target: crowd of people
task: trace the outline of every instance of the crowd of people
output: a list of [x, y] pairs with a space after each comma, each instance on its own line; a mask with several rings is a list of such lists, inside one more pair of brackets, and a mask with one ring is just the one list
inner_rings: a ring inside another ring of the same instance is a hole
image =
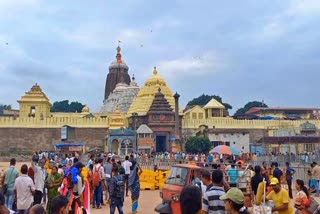
[[124, 197], [128, 197], [130, 189], [132, 204], [132, 213], [137, 212], [140, 189], [139, 177], [142, 171], [133, 154], [126, 156], [123, 162], [116, 160], [110, 156], [103, 154], [94, 155], [90, 153], [88, 161], [84, 164], [79, 159], [79, 154], [75, 153], [69, 155], [65, 154], [61, 155], [50, 155], [50, 153], [40, 152], [33, 155], [30, 165], [23, 164], [20, 169], [16, 169], [16, 161], [13, 157], [10, 161], [10, 166], [4, 170], [2, 181], [2, 186], [0, 196], [0, 213], [39, 214], [83, 214], [87, 213], [92, 209], [101, 209], [103, 205], [109, 205], [111, 214], [117, 209], [120, 214], [123, 214], [123, 209]]
[[[303, 180], [299, 179], [294, 180], [295, 169], [287, 161], [285, 169], [280, 169], [277, 162], [271, 163], [270, 168], [264, 161], [261, 166], [257, 165], [253, 167], [247, 167], [250, 175], [250, 185], [252, 189], [252, 200], [257, 208], [262, 204], [263, 199], [267, 201], [266, 205], [270, 207], [270, 212], [277, 212], [280, 214], [309, 214], [319, 210], [319, 205], [314, 197], [319, 197], [320, 167], [316, 162], [312, 162], [310, 173], [311, 175], [309, 183], [312, 182], [316, 187], [316, 194], [312, 194], [305, 184]], [[245, 205], [246, 200], [242, 188], [239, 188], [239, 184], [233, 185], [231, 176], [237, 175], [234, 172], [230, 173], [230, 170], [237, 170], [240, 168], [237, 163], [233, 162], [229, 166], [214, 164], [212, 165], [213, 169], [211, 175], [208, 170], [203, 169], [201, 173], [201, 188], [194, 185], [186, 186], [181, 193], [180, 198], [182, 214], [192, 214], [209, 213], [207, 214], [219, 213], [223, 214], [228, 212], [230, 213], [243, 214], [250, 213]], [[292, 184], [295, 184], [296, 193], [295, 197], [293, 197]], [[288, 188], [283, 188], [285, 183]], [[267, 210], [261, 210], [262, 214]]]

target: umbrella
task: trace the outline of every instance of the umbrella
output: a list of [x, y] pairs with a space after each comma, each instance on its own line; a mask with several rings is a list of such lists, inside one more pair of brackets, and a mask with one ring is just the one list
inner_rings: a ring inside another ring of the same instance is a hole
[[239, 155], [239, 151], [233, 147], [232, 146], [220, 145], [215, 147], [209, 152], [212, 153], [225, 154], [229, 155], [233, 154], [235, 155]]

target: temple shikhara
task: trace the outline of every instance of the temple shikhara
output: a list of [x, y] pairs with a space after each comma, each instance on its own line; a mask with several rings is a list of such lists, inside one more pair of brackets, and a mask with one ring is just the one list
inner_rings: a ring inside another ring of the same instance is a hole
[[[190, 136], [206, 136], [212, 142], [212, 146], [224, 144], [233, 146], [241, 152], [257, 152], [261, 153], [278, 152], [284, 153], [289, 152], [296, 153], [318, 151], [320, 147], [319, 126], [320, 128], [319, 108], [299, 108], [287, 107], [253, 108], [246, 112], [245, 118], [235, 118], [228, 116], [225, 106], [213, 98], [204, 105], [194, 105], [184, 109], [179, 103], [179, 97], [184, 95], [172, 92], [178, 90], [169, 86], [161, 75], [161, 71], [155, 67], [145, 72], [150, 74], [141, 87], [136, 83], [137, 74], [129, 73], [129, 67], [122, 58], [121, 48], [117, 46], [116, 51], [116, 59], [111, 62], [106, 78], [105, 91], [101, 94], [104, 98], [99, 112], [91, 112], [89, 106], [85, 105], [81, 112], [72, 113], [68, 112], [50, 112], [51, 104], [49, 99], [37, 82], [18, 100], [19, 110], [0, 115], [0, 146], [9, 150], [23, 151], [48, 150], [54, 149], [55, 143], [81, 142], [87, 150], [94, 148], [99, 148], [122, 155], [137, 151], [142, 152], [163, 152], [167, 151], [176, 152], [184, 149], [184, 144]], [[251, 119], [258, 116], [259, 120]]]

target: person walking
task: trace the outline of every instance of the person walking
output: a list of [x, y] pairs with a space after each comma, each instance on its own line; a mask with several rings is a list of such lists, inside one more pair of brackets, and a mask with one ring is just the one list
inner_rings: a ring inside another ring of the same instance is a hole
[[95, 164], [93, 170], [93, 181], [94, 189], [93, 204], [92, 208], [102, 209], [101, 208], [101, 203], [103, 199], [101, 196], [102, 194], [102, 182], [104, 182], [104, 169], [102, 165], [102, 159], [98, 158], [95, 159]]
[[310, 194], [308, 190], [304, 185], [304, 181], [299, 179], [297, 179], [295, 184], [297, 192], [296, 195], [295, 199], [294, 206], [297, 210], [296, 214], [309, 214], [308, 210], [306, 209], [310, 204]]
[[19, 172], [18, 171], [15, 167], [16, 163], [16, 161], [13, 157], [10, 161], [10, 167], [7, 168], [4, 174], [4, 176], [3, 181], [2, 179], [3, 184], [2, 186], [6, 185], [6, 191], [4, 191], [5, 202], [5, 206], [9, 209], [12, 210], [13, 206], [13, 201], [14, 203], [15, 197], [14, 186], [16, 178], [19, 176]]
[[124, 180], [125, 180], [125, 184], [126, 196], [128, 196], [128, 181], [130, 173], [130, 168], [132, 165], [132, 164], [129, 160], [129, 156], [127, 156], [126, 155], [125, 160], [122, 164], [123, 168], [124, 166], [125, 171]]
[[261, 182], [262, 182], [264, 178], [261, 174], [261, 167], [258, 165], [254, 167], [254, 170], [255, 174], [251, 179], [251, 186], [255, 197], [257, 194], [258, 187], [260, 183]]
[[33, 160], [31, 163], [32, 168], [34, 172], [35, 193], [34, 196], [34, 204], [41, 204], [41, 203], [43, 196], [43, 192], [46, 176], [46, 171], [44, 167], [44, 161], [42, 160], [39, 161], [40, 166], [37, 166], [35, 162]]
[[213, 170], [212, 175], [212, 186], [203, 194], [202, 213], [205, 214], [215, 214], [213, 213], [221, 214], [225, 214], [225, 211], [224, 202], [218, 198], [225, 193], [222, 182], [223, 182], [223, 173], [219, 170]]
[[3, 214], [14, 214], [14, 211], [8, 209], [5, 205], [5, 199], [2, 193], [0, 193], [0, 213]]
[[318, 197], [319, 197], [320, 189], [319, 180], [320, 182], [320, 166], [315, 162], [312, 163], [313, 166], [311, 171], [313, 178], [316, 189], [316, 193], [315, 196]]
[[110, 183], [110, 214], [114, 214], [117, 207], [119, 214], [123, 214], [123, 210], [124, 194], [124, 178], [118, 173], [119, 171], [119, 167], [115, 165], [112, 170], [112, 175], [113, 173]]
[[186, 186], [182, 189], [179, 200], [180, 200], [180, 204], [181, 212], [183, 214], [200, 214], [202, 213], [201, 208], [202, 208], [201, 191], [198, 187], [191, 185], [187, 185], [189, 186]]
[[272, 212], [276, 212], [276, 211], [280, 214], [293, 214], [294, 212], [292, 205], [290, 204], [290, 200], [288, 192], [283, 188], [282, 188], [280, 183], [278, 179], [275, 176], [273, 179], [272, 177], [270, 184], [272, 188], [272, 191], [266, 196], [266, 200], [273, 200], [275, 206], [273, 207], [272, 208]]
[[62, 180], [62, 176], [58, 173], [58, 169], [57, 166], [53, 166], [51, 170], [51, 172], [48, 176], [45, 182], [45, 186], [47, 187], [47, 198], [48, 200], [46, 209], [48, 214], [51, 214], [51, 209], [50, 211], [51, 203], [52, 199], [59, 194], [58, 188], [61, 186]]
[[21, 214], [26, 214], [28, 213], [28, 209], [32, 206], [34, 200], [33, 196], [35, 192], [35, 187], [33, 182], [31, 178], [27, 175], [28, 169], [27, 165], [25, 164], [21, 166], [21, 171], [22, 175], [17, 178], [16, 178], [14, 186], [17, 196], [17, 205], [18, 213]]
[[292, 190], [292, 183], [293, 175], [294, 175], [296, 171], [291, 167], [289, 162], [286, 162], [286, 181], [288, 186], [289, 196], [292, 200], [293, 197]]
[[132, 213], [137, 213], [138, 205], [138, 201], [140, 193], [140, 186], [139, 177], [142, 173], [143, 171], [137, 163], [134, 166], [134, 167], [131, 174], [130, 174], [128, 182], [129, 188], [131, 192], [132, 208]]
[[231, 188], [228, 192], [223, 195], [219, 197], [219, 199], [224, 201], [225, 209], [227, 211], [230, 213], [235, 214], [249, 214], [249, 212], [245, 206], [244, 205], [244, 195], [242, 191], [240, 189], [236, 188]]
[[273, 165], [275, 167], [272, 174], [273, 174], [273, 177], [277, 178], [279, 182], [281, 182], [281, 178], [283, 175], [283, 174], [282, 170], [279, 169], [279, 165], [278, 162], [274, 162]]

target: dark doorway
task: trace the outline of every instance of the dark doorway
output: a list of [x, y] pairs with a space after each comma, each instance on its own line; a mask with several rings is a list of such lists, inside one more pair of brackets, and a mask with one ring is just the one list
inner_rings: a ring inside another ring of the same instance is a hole
[[156, 152], [165, 152], [166, 150], [166, 136], [156, 136]]

